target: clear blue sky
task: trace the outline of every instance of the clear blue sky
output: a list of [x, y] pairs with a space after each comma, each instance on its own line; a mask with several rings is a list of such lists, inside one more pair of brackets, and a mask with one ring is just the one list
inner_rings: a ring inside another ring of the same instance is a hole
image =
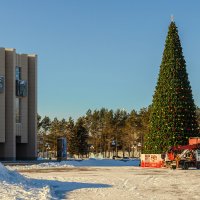
[[191, 84], [195, 103], [200, 107], [200, 84], [199, 80], [200, 74], [200, 1], [176, 0], [169, 0], [165, 1], [155, 0], [137, 0], [34, 0], [0, 0], [0, 46], [5, 47], [15, 47], [19, 53], [37, 53], [39, 58], [38, 65], [38, 111], [41, 116], [47, 115], [51, 117], [67, 118], [71, 115], [74, 119], [84, 114], [89, 108], [93, 110], [103, 107], [111, 109], [124, 108], [129, 112], [133, 109], [138, 110], [151, 104], [153, 92], [156, 84], [167, 32], [171, 14], [175, 15], [175, 20], [178, 27]]

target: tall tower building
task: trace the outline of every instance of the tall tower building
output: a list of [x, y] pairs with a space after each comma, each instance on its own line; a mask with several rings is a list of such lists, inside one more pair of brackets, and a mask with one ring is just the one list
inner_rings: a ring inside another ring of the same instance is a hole
[[37, 55], [25, 54], [17, 54], [15, 49], [0, 48], [0, 160], [12, 160], [35, 159], [37, 156], [37, 142], [36, 138], [37, 128]]

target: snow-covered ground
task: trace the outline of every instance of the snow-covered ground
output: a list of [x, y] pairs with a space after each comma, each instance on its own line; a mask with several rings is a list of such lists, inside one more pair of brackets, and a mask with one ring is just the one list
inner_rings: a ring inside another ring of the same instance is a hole
[[84, 161], [71, 161], [67, 162], [42, 164], [39, 165], [10, 167], [6, 168], [0, 164], [0, 199], [35, 199], [41, 200], [46, 199], [58, 199], [81, 200], [88, 200], [93, 199], [98, 200], [103, 199], [114, 200], [135, 200], [139, 199], [150, 200], [189, 200], [200, 200], [200, 194], [199, 190], [200, 186], [200, 170], [186, 170], [152, 169], [145, 169], [138, 167], [138, 160], [126, 161], [128, 162], [113, 160], [88, 160]]
[[86, 166], [90, 167], [95, 166], [116, 166], [139, 166], [140, 161], [138, 160], [140, 159], [130, 159], [128, 160], [124, 159], [119, 160], [105, 159], [89, 159], [85, 160], [70, 160], [58, 162], [45, 162], [40, 164], [34, 165], [15, 166], [14, 166], [10, 169], [35, 169], [48, 168], [57, 167], [55, 168], [72, 167], [81, 167]]
[[0, 163], [0, 199], [4, 200], [17, 199], [17, 200], [22, 199], [38, 199], [40, 198], [42, 200], [46, 199], [51, 198], [51, 190], [49, 185], [45, 185], [42, 181], [36, 180], [32, 181], [31, 179], [27, 178], [15, 171], [13, 171], [9, 170]]

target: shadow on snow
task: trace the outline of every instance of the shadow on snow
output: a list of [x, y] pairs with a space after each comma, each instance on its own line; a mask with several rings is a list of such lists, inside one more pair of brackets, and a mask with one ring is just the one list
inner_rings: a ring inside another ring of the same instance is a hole
[[[51, 180], [33, 179], [26, 179], [31, 182], [33, 187], [38, 188], [45, 187], [49, 186], [51, 195], [51, 199], [55, 199], [53, 200], [60, 199], [65, 199], [63, 198], [67, 197], [67, 193], [71, 192], [72, 191], [77, 189], [90, 188], [108, 188], [113, 186], [106, 184], [90, 183], [72, 182], [64, 182], [55, 180]], [[24, 187], [27, 189], [30, 187], [26, 188], [26, 186]]]

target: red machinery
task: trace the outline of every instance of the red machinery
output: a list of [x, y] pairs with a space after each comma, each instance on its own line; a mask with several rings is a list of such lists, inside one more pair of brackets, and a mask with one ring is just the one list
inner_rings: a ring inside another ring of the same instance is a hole
[[171, 147], [167, 153], [166, 152], [165, 161], [165, 166], [168, 167], [175, 169], [178, 168], [187, 169], [190, 167], [194, 167], [198, 169], [200, 169], [200, 138], [190, 138], [189, 141], [189, 145], [183, 145], [185, 146], [178, 145], [180, 146]]

